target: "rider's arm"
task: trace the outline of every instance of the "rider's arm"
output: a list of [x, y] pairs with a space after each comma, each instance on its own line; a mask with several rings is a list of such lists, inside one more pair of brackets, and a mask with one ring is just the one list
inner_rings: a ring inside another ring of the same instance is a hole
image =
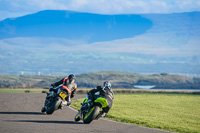
[[97, 92], [101, 90], [101, 86], [97, 86], [97, 87], [91, 90], [87, 93], [89, 95], [93, 95]]
[[56, 87], [57, 86], [58, 86], [63, 83], [64, 78], [59, 81], [52, 84], [51, 85]]

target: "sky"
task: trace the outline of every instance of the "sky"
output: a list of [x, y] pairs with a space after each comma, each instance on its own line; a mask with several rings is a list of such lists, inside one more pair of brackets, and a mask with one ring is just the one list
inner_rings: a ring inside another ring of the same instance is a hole
[[43, 10], [68, 10], [81, 12], [85, 12], [103, 14], [138, 14], [159, 13], [178, 13], [183, 12], [200, 11], [200, 0], [0, 0], [0, 20], [3, 20], [7, 18], [11, 18], [23, 16], [29, 14], [30, 14]]

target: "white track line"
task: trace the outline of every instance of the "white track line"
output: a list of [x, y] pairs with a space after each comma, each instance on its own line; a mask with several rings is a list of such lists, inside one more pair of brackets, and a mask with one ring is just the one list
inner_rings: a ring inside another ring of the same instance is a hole
[[70, 106], [66, 106], [69, 108], [75, 111], [75, 112], [79, 112], [78, 111]]

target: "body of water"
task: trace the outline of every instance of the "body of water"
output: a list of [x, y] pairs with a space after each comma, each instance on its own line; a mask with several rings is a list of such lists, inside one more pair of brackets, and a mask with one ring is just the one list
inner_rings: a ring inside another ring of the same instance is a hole
[[150, 89], [155, 87], [155, 85], [134, 85], [135, 88], [144, 89]]
[[[134, 85], [135, 88], [144, 89], [151, 89], [157, 86], [153, 85]], [[162, 90], [171, 90], [184, 91], [200, 91], [200, 89], [159, 89]], [[157, 90], [159, 90], [158, 88]]]

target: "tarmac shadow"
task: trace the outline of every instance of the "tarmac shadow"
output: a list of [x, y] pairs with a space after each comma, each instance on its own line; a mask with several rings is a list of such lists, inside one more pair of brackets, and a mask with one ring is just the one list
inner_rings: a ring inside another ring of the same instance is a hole
[[38, 112], [0, 112], [0, 114], [15, 114], [18, 115], [16, 114], [22, 115], [20, 114], [25, 115], [46, 115], [44, 113]]
[[53, 120], [55, 121], [45, 120], [7, 120], [7, 122], [25, 122], [38, 123], [42, 123], [49, 124], [47, 123], [60, 124], [85, 124], [81, 122], [69, 121], [57, 121]]

